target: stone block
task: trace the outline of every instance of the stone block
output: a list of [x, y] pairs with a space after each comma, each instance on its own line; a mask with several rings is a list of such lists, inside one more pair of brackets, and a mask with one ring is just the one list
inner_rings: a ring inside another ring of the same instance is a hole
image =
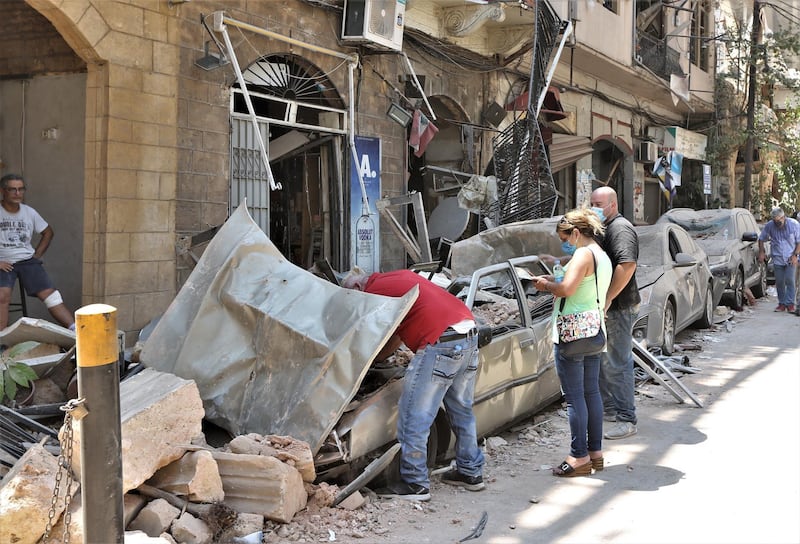
[[187, 497], [190, 501], [210, 503], [221, 502], [224, 498], [223, 486], [219, 473], [217, 464], [210, 451], [201, 451], [187, 453], [178, 460], [159, 470], [147, 483], [156, 488], [181, 496]]
[[229, 443], [228, 448], [234, 453], [260, 455], [269, 455], [297, 468], [305, 482], [313, 482], [316, 478], [313, 456], [308, 443], [288, 436], [269, 435], [265, 436], [254, 433], [237, 436]]
[[179, 542], [187, 544], [210, 544], [213, 539], [213, 534], [208, 525], [203, 521], [186, 512], [174, 521], [171, 526], [171, 533], [175, 539]]
[[[204, 411], [198, 389], [193, 381], [183, 379], [171, 374], [147, 369], [120, 383], [121, 444], [123, 483], [123, 493], [136, 488], [150, 478], [157, 470], [182, 457], [193, 438], [202, 434], [202, 422]], [[81, 426], [73, 422], [74, 452], [80, 452]], [[80, 455], [76, 455], [75, 468], [80, 471]]]
[[155, 499], [142, 508], [142, 509], [129, 526], [132, 531], [142, 531], [152, 537], [157, 537], [169, 529], [173, 522], [180, 514], [180, 510], [173, 506], [163, 499]]
[[346, 510], [355, 510], [360, 508], [366, 503], [366, 499], [364, 497], [359, 491], [355, 491], [345, 499], [336, 506]]
[[176, 544], [175, 540], [167, 532], [157, 537], [151, 537], [141, 531], [126, 531], [124, 535], [124, 544]]
[[128, 493], [123, 496], [123, 525], [127, 528], [129, 524], [139, 513], [148, 502], [144, 496], [137, 494]]
[[[57, 458], [45, 450], [43, 446], [36, 444], [29, 449], [14, 465], [0, 483], [0, 543], [35, 544], [44, 533], [48, 522], [58, 468]], [[56, 504], [55, 517], [58, 518], [64, 510], [67, 488], [63, 485]], [[77, 483], [69, 490], [70, 496], [76, 492]]]
[[218, 465], [225, 495], [223, 503], [238, 512], [259, 514], [271, 520], [286, 523], [300, 510], [306, 506], [307, 497], [302, 478], [298, 470], [270, 456], [250, 455], [213, 451], [213, 455]]

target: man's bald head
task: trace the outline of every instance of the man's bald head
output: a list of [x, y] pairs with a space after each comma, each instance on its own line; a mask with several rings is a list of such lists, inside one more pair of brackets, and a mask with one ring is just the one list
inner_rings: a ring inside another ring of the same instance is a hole
[[614, 218], [619, 213], [618, 208], [618, 202], [616, 190], [608, 186], [602, 186], [595, 189], [591, 195], [591, 207], [603, 208], [603, 213], [605, 217], [605, 223]]

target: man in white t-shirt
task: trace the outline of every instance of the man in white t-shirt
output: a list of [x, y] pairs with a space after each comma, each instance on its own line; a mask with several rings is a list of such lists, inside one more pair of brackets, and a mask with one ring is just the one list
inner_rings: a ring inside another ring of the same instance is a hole
[[[74, 319], [71, 311], [67, 309], [59, 292], [54, 286], [43, 266], [41, 258], [48, 247], [54, 235], [53, 229], [47, 223], [33, 208], [22, 203], [26, 189], [24, 179], [18, 174], [9, 174], [0, 178], [0, 189], [2, 196], [0, 211], [0, 331], [8, 326], [8, 314], [12, 291], [18, 278], [23, 289], [28, 296], [35, 296], [44, 302], [50, 313], [62, 326], [74, 330]], [[32, 245], [33, 234], [41, 234], [40, 239], [35, 249]]]

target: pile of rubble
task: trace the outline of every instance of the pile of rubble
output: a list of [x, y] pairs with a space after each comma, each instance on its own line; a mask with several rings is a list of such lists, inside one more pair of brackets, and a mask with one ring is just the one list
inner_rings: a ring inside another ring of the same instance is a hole
[[[121, 382], [120, 391], [122, 469], [125, 527], [131, 531], [140, 531], [163, 542], [184, 542], [195, 543], [228, 542], [264, 531], [265, 523], [287, 524], [299, 510], [320, 509], [331, 505], [339, 489], [326, 484], [314, 485], [315, 473], [312, 454], [308, 444], [289, 437], [252, 435], [236, 436], [222, 448], [209, 447], [202, 432], [203, 406], [195, 382], [149, 368]], [[53, 497], [57, 479], [62, 482], [79, 482], [82, 468], [79, 454], [65, 460], [63, 470], [72, 470], [67, 478], [59, 474], [59, 459], [40, 443], [29, 449], [5, 477], [0, 488], [0, 542], [35, 543], [49, 530], [55, 541], [83, 542], [81, 502], [79, 485], [63, 485], [59, 497]], [[72, 451], [81, 452], [81, 425], [72, 419]], [[354, 493], [339, 505], [343, 508], [357, 508], [365, 501], [359, 493]], [[71, 521], [65, 530], [64, 517]], [[66, 432], [62, 427], [62, 442]]]

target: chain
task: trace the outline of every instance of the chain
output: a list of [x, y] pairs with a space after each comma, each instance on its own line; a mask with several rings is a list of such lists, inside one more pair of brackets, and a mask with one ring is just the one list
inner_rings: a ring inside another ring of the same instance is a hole
[[73, 483], [72, 461], [73, 451], [73, 419], [80, 421], [88, 412], [83, 404], [86, 399], [80, 398], [70, 400], [64, 405], [59, 408], [65, 412], [64, 423], [64, 432], [61, 439], [61, 446], [58, 461], [58, 470], [56, 474], [53, 495], [48, 515], [48, 521], [42, 540], [45, 544], [49, 541], [50, 533], [55, 523], [57, 506], [62, 487], [62, 479], [64, 487], [64, 516], [62, 544], [69, 544], [69, 527], [71, 520], [71, 511], [70, 506], [72, 498], [71, 490]]

